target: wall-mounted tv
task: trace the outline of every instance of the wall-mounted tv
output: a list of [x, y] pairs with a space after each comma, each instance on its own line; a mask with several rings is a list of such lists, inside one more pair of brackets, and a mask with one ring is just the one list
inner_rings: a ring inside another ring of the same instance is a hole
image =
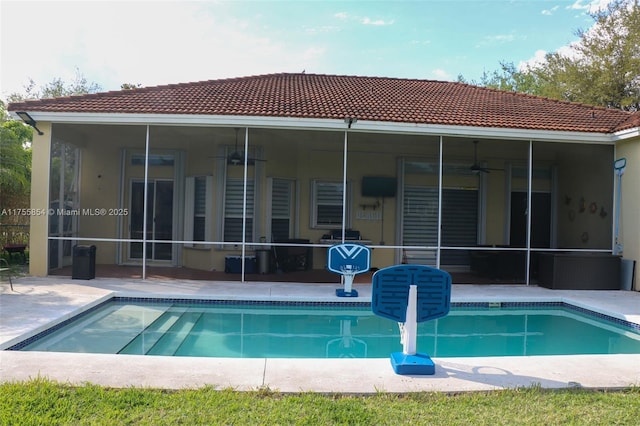
[[396, 194], [397, 181], [395, 177], [375, 176], [364, 176], [362, 179], [362, 186], [361, 195], [364, 197], [394, 197]]

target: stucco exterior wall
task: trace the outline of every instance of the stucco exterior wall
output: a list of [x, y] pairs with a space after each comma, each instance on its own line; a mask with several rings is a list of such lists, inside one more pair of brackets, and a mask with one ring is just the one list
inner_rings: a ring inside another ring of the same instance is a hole
[[[81, 157], [81, 164], [80, 179], [81, 185], [80, 204], [85, 209], [106, 209], [107, 213], [114, 214], [96, 215], [83, 214], [79, 218], [79, 237], [98, 238], [117, 238], [117, 233], [120, 179], [120, 158], [117, 144], [113, 144], [110, 138], [103, 134], [97, 134], [90, 143], [80, 147]], [[96, 264], [116, 263], [116, 243], [95, 241], [90, 243], [96, 246]]]
[[634, 138], [636, 139], [620, 142], [616, 146], [616, 159], [625, 157], [627, 161], [625, 171], [622, 177], [622, 194], [621, 198], [620, 225], [619, 231], [620, 235], [619, 242], [623, 244], [623, 258], [636, 261], [634, 290], [640, 291], [640, 176], [640, 138]]
[[[48, 212], [49, 206], [49, 185], [51, 140], [51, 123], [39, 122], [38, 126], [43, 135], [33, 132], [32, 151], [31, 201], [30, 208], [37, 212]], [[48, 214], [36, 214], [31, 216], [30, 221], [29, 264], [29, 273], [34, 276], [48, 276], [48, 238], [49, 221]]]
[[558, 244], [559, 248], [596, 249], [611, 249], [612, 224], [613, 146], [573, 146], [558, 155]]

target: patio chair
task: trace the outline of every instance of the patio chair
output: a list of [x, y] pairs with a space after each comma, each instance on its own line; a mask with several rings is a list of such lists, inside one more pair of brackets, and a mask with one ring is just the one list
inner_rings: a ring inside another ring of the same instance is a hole
[[[312, 247], [296, 246], [275, 246], [275, 257], [279, 266], [283, 272], [287, 272], [301, 270], [307, 270], [312, 268]], [[277, 240], [276, 243], [282, 243], [306, 245], [310, 244], [310, 240], [306, 239], [287, 239], [283, 240]]]
[[12, 272], [7, 261], [3, 258], [0, 258], [0, 274], [4, 274], [5, 273], [8, 275], [11, 291], [15, 291], [13, 289], [11, 274]]

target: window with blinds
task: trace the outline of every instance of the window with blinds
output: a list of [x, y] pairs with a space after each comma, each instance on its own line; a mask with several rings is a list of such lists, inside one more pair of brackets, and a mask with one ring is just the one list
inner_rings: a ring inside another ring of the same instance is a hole
[[194, 183], [194, 214], [193, 239], [195, 241], [205, 241], [205, 226], [206, 204], [206, 177], [196, 177]]
[[[242, 236], [244, 195], [244, 180], [239, 178], [228, 178], [226, 182], [225, 195], [224, 226], [224, 241], [241, 243], [243, 240]], [[249, 242], [253, 242], [254, 193], [254, 181], [247, 181], [246, 207], [245, 228], [245, 241]]]
[[[452, 247], [471, 247], [477, 245], [478, 233], [478, 206], [479, 198], [477, 189], [443, 189], [442, 216], [442, 245]], [[441, 265], [470, 265], [470, 255], [468, 250], [459, 250], [445, 250], [441, 252]]]
[[436, 188], [417, 186], [405, 186], [403, 192], [403, 239], [402, 244], [405, 246], [426, 246], [435, 247], [432, 249], [405, 249], [403, 255], [403, 261], [407, 263], [432, 265], [436, 265], [436, 253], [435, 246], [437, 246], [438, 234], [437, 226], [438, 224], [438, 189]]
[[271, 183], [271, 234], [274, 241], [287, 239], [291, 237], [293, 209], [293, 199], [294, 181], [285, 179], [273, 179]]
[[[320, 228], [337, 228], [342, 227], [343, 193], [343, 183], [313, 180], [312, 185], [312, 215], [311, 222], [313, 227]], [[349, 206], [347, 203], [346, 222], [345, 227], [350, 227], [350, 215]], [[347, 199], [349, 199], [349, 184], [347, 184]]]
[[[213, 176], [190, 176], [185, 178], [185, 207], [184, 230], [184, 239], [194, 241], [205, 241], [210, 239], [211, 233], [212, 199], [212, 194]], [[186, 246], [195, 246], [192, 244], [186, 244]]]
[[[412, 249], [406, 249], [404, 252], [405, 262], [410, 263], [436, 265], [436, 249], [438, 238], [438, 188], [417, 186], [405, 186], [403, 197], [403, 246], [429, 246], [435, 248], [430, 250]], [[477, 242], [478, 214], [478, 189], [449, 189], [443, 188], [442, 223], [442, 246], [475, 246]], [[467, 250], [446, 250], [441, 253], [441, 265], [465, 265], [469, 263], [469, 254]]]

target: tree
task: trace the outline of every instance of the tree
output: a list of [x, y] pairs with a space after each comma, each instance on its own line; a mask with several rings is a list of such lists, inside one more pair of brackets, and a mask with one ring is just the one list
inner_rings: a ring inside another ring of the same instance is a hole
[[55, 78], [50, 82], [39, 88], [37, 88], [33, 79], [29, 78], [29, 83], [25, 87], [24, 93], [13, 93], [8, 96], [8, 102], [18, 102], [26, 100], [39, 99], [78, 95], [91, 93], [95, 93], [101, 90], [101, 86], [94, 82], [89, 83], [84, 75], [76, 68], [75, 76], [72, 81], [66, 82], [60, 78]]
[[30, 195], [31, 163], [31, 151], [29, 143], [32, 138], [32, 129], [19, 121], [9, 119], [4, 103], [0, 102], [0, 224], [5, 225], [0, 227], [0, 245], [9, 242], [25, 242], [25, 227], [29, 222], [29, 215], [19, 214], [17, 209], [23, 209], [29, 207]]
[[[3, 119], [0, 126], [0, 210], [10, 208], [23, 208], [29, 206], [29, 201], [31, 170], [31, 150], [29, 144], [32, 138], [32, 129], [21, 122], [16, 120], [5, 120], [4, 104], [2, 110]], [[2, 222], [6, 222], [4, 216]]]
[[[6, 105], [0, 100], [0, 212], [11, 210], [28, 208], [30, 200], [31, 154], [32, 129], [19, 120], [12, 120], [7, 113]], [[17, 102], [25, 100], [94, 93], [100, 90], [100, 86], [95, 83], [89, 83], [77, 68], [74, 80], [68, 83], [64, 82], [61, 78], [56, 78], [38, 89], [32, 78], [23, 93], [13, 93], [7, 98], [11, 102]], [[0, 220], [3, 224], [21, 224], [28, 223], [28, 216], [22, 215], [1, 215]]]
[[[479, 82], [472, 81], [471, 83], [477, 85], [501, 90], [514, 91], [530, 94], [536, 94], [540, 91], [539, 82], [534, 74], [526, 72], [519, 71], [513, 62], [500, 62], [500, 69], [489, 73], [483, 72]], [[457, 81], [465, 82], [464, 77], [459, 76]]]
[[563, 100], [634, 111], [640, 110], [640, 28], [640, 9], [639, 0], [615, 0], [604, 10], [590, 14], [596, 23], [588, 30], [578, 30], [579, 41], [571, 45], [568, 54], [557, 52], [547, 54], [540, 64], [519, 70], [511, 63], [501, 63], [501, 69], [490, 74], [484, 74], [479, 84], [484, 86], [507, 90], [511, 90]]
[[631, 1], [618, 0], [610, 4], [607, 9], [592, 15], [596, 22], [590, 30], [579, 30], [580, 41], [572, 46], [573, 56], [564, 56], [557, 52], [546, 55], [545, 63], [531, 71], [546, 89], [546, 94], [555, 98], [634, 111], [640, 109], [640, 7], [637, 0]]
[[135, 83], [137, 84], [131, 83], [124, 83], [122, 84], [121, 85], [121, 90], [130, 90], [142, 87], [140, 83]]

